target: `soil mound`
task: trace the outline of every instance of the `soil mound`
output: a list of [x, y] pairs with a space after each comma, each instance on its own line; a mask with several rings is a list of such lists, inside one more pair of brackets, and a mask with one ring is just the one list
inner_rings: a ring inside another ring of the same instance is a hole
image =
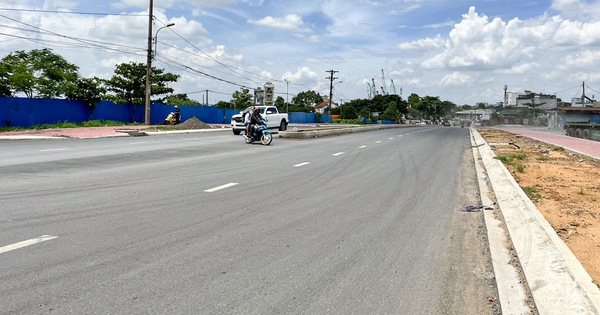
[[213, 127], [203, 122], [194, 116], [184, 122], [174, 126], [173, 125], [174, 129], [212, 129]]

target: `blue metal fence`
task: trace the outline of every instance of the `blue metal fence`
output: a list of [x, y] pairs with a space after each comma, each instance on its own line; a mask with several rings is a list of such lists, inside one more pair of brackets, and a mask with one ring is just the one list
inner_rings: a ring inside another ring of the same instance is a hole
[[[42, 124], [53, 124], [59, 122], [83, 122], [91, 119], [96, 120], [107, 120], [144, 123], [145, 109], [144, 105], [118, 104], [107, 101], [100, 101], [91, 113], [89, 108], [81, 101], [73, 101], [57, 99], [41, 99], [0, 97], [0, 127], [27, 127]], [[193, 116], [206, 123], [213, 124], [229, 124], [232, 116], [240, 112], [238, 110], [224, 109], [207, 106], [179, 106], [181, 113], [181, 120], [185, 121]], [[174, 110], [174, 106], [157, 103], [153, 103], [150, 108], [150, 124], [161, 124], [168, 114]], [[289, 112], [290, 123], [313, 123], [317, 122], [316, 114], [312, 113]], [[328, 122], [328, 116], [322, 114], [320, 122]]]

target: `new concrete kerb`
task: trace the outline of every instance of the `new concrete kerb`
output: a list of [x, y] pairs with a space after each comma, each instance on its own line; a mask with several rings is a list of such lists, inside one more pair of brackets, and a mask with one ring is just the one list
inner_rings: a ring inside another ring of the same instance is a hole
[[358, 126], [336, 127], [317, 129], [310, 130], [288, 131], [279, 131], [279, 138], [307, 139], [330, 136], [346, 134], [353, 133], [370, 131], [393, 128], [408, 127], [414, 127], [416, 126], [404, 125], [369, 125], [365, 126]]
[[496, 158], [490, 147], [476, 130], [471, 128], [471, 133], [479, 152], [489, 178], [501, 212], [503, 216], [511, 239], [539, 314], [600, 314], [600, 289], [593, 283], [591, 278], [578, 260], [519, 186], [505, 166]]

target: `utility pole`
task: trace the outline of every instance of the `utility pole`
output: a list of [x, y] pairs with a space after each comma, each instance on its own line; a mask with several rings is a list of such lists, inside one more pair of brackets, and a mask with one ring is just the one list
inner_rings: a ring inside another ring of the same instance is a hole
[[330, 74], [330, 76], [325, 78], [330, 80], [330, 87], [329, 100], [328, 115], [328, 119], [330, 123], [331, 121], [331, 108], [333, 105], [332, 99], [333, 97], [333, 81], [338, 78], [333, 76], [335, 75], [334, 74], [340, 71], [330, 70], [329, 71], [325, 71]]
[[153, 12], [153, 0], [149, 0], [149, 13], [148, 36], [147, 64], [146, 79], [145, 104], [145, 125], [150, 125], [150, 105], [151, 83], [151, 78], [152, 72], [151, 68], [152, 58], [152, 40], [153, 42], [152, 34]]

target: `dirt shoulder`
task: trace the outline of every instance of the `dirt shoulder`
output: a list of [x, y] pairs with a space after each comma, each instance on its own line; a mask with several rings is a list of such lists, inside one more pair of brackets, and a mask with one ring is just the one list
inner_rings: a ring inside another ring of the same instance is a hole
[[491, 147], [497, 158], [501, 160], [522, 188], [558, 234], [579, 260], [590, 275], [596, 285], [600, 284], [600, 161], [566, 150], [562, 148], [504, 131], [491, 128], [478, 128], [479, 132]]

